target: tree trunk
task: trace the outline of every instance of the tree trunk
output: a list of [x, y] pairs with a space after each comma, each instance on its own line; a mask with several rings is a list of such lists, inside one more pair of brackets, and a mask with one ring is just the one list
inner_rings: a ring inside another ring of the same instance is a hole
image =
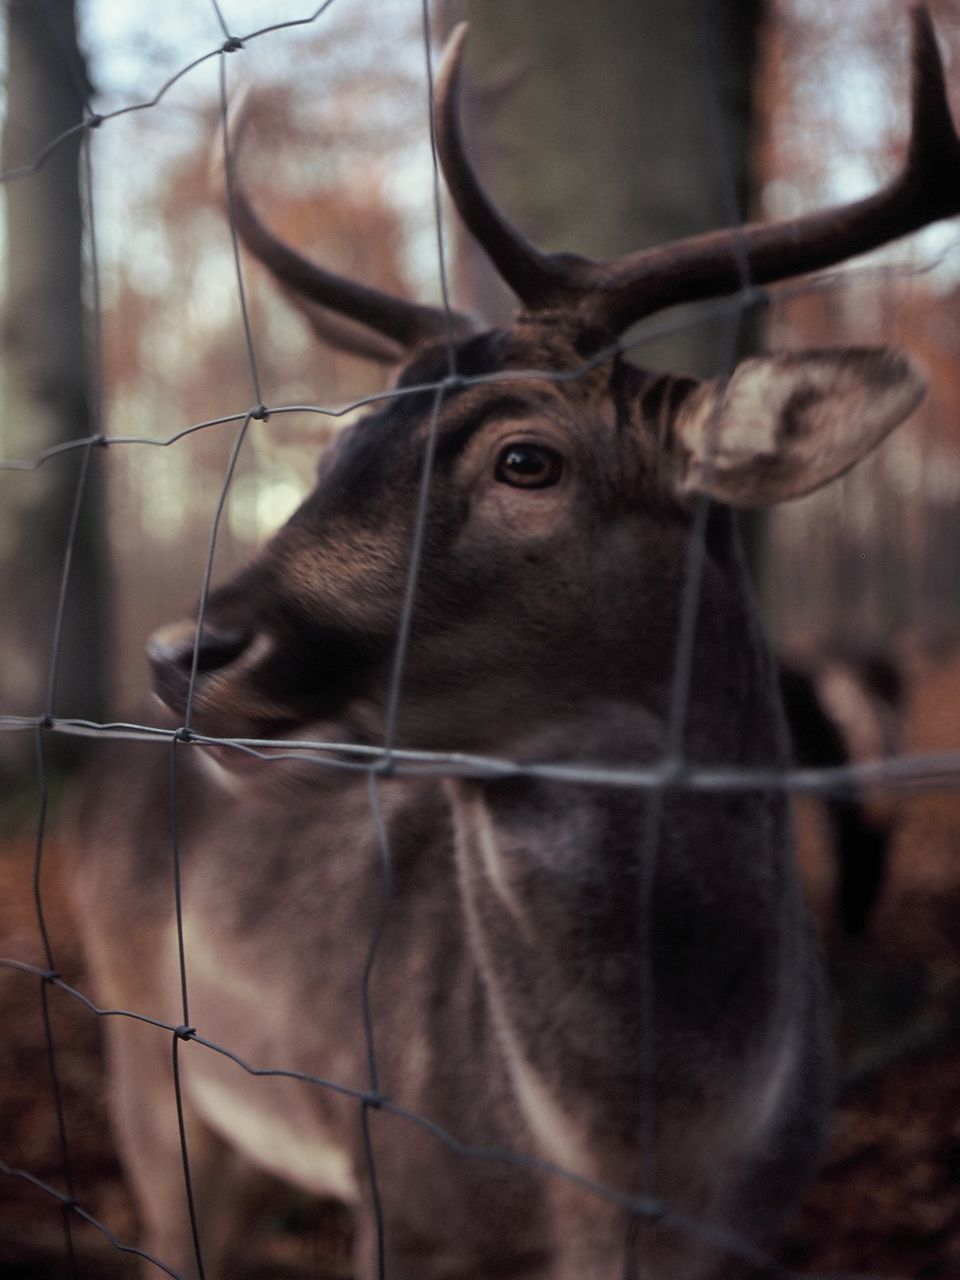
[[[0, 714], [101, 716], [104, 705], [104, 540], [98, 450], [91, 459], [72, 558], [55, 693], [50, 702], [55, 620], [72, 512], [85, 450], [68, 451], [33, 471], [0, 471], [0, 653]], [[82, 220], [79, 175], [80, 133], [55, 147], [37, 171], [5, 183], [7, 226], [6, 315], [3, 326], [4, 380], [0, 456], [31, 459], [54, 444], [90, 435], [91, 427], [82, 295]], [[7, 11], [7, 113], [2, 142], [3, 171], [32, 164], [51, 141], [81, 121], [88, 87], [84, 62], [77, 48], [74, 0], [9, 0]], [[0, 734], [0, 782], [15, 780], [34, 753], [30, 734]]]

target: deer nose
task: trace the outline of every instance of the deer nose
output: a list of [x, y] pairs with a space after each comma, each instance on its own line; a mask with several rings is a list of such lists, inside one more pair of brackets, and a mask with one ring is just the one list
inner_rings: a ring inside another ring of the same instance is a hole
[[147, 644], [147, 655], [151, 667], [154, 690], [171, 709], [182, 712], [185, 708], [193, 668], [195, 647], [197, 655], [196, 668], [198, 677], [223, 669], [240, 657], [249, 645], [250, 636], [239, 629], [220, 627], [205, 622], [198, 638], [194, 620], [185, 620], [161, 628], [152, 634]]

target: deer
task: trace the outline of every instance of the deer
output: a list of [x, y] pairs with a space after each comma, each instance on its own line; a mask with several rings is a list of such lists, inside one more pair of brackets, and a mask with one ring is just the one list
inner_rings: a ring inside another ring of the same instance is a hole
[[[879, 651], [841, 651], [821, 654], [815, 662], [798, 653], [779, 656], [780, 691], [790, 732], [795, 762], [803, 768], [844, 768], [859, 759], [893, 756], [900, 733], [906, 692], [902, 674], [887, 654]], [[897, 828], [894, 814], [873, 807], [861, 789], [851, 783], [822, 797], [834, 870], [833, 914], [842, 940], [849, 944], [866, 936], [887, 880], [889, 859]]]
[[[768, 1254], [815, 1166], [830, 1123], [832, 1056], [825, 978], [793, 859], [786, 730], [774, 663], [738, 546], [737, 513], [802, 496], [843, 474], [915, 410], [925, 379], [905, 354], [886, 347], [764, 353], [710, 382], [640, 369], [623, 357], [626, 327], [668, 308], [816, 272], [960, 211], [960, 154], [930, 15], [912, 12], [913, 126], [903, 171], [874, 195], [843, 206], [696, 236], [605, 262], [538, 250], [489, 199], [470, 161], [458, 110], [466, 27], [451, 35], [436, 83], [434, 135], [453, 206], [519, 301], [514, 323], [498, 329], [340, 277], [275, 236], [235, 179], [232, 212], [240, 238], [327, 338], [399, 367], [392, 390], [322, 448], [313, 492], [247, 567], [149, 640], [148, 656], [167, 741], [110, 743], [80, 806], [74, 881], [90, 974], [103, 1002], [156, 1019], [106, 1018], [112, 1122], [141, 1220], [143, 1249], [181, 1277], [224, 1276], [267, 1174], [353, 1208], [358, 1280], [713, 1278], [782, 1273]], [[699, 548], [698, 600], [679, 729], [675, 673], [691, 544]], [[171, 1073], [171, 1026], [190, 1175], [189, 1206]], [[750, 785], [697, 786], [698, 769], [751, 774]], [[170, 806], [174, 806], [180, 913], [173, 889]]]

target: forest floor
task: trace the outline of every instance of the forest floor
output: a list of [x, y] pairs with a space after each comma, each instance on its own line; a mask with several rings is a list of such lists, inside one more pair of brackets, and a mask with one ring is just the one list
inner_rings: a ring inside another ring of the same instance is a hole
[[[959, 792], [883, 800], [896, 831], [888, 881], [867, 934], [854, 945], [840, 937], [830, 909], [832, 869], [823, 847], [822, 817], [815, 802], [804, 802], [800, 813], [801, 849], [814, 906], [826, 934], [835, 987], [843, 1079], [832, 1139], [819, 1176], [794, 1219], [780, 1257], [800, 1275], [856, 1274], [858, 1279], [953, 1280], [960, 1276], [960, 796]], [[75, 999], [49, 988], [49, 1012], [78, 1201], [124, 1242], [136, 1241], [136, 1219], [118, 1168], [106, 1118], [99, 1021]], [[38, 980], [20, 972], [0, 968], [0, 1158], [63, 1190], [59, 1133], [52, 1099]], [[234, 1275], [286, 1280], [349, 1277], [350, 1224], [341, 1208], [286, 1198]], [[70, 1275], [60, 1209], [57, 1201], [24, 1179], [0, 1175], [0, 1280], [66, 1280]], [[960, 655], [916, 662], [906, 712], [903, 751], [947, 751], [960, 744]], [[0, 846], [0, 955], [42, 965], [32, 894], [33, 842], [29, 837]], [[58, 970], [66, 982], [88, 989], [57, 863], [58, 849], [51, 843], [44, 852], [43, 903]], [[134, 1280], [136, 1260], [115, 1250], [100, 1232], [72, 1217], [78, 1280]]]

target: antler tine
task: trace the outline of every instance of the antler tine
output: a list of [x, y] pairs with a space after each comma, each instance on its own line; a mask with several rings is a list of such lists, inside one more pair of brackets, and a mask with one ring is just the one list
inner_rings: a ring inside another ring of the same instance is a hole
[[664, 307], [732, 292], [744, 284], [741, 265], [746, 264], [750, 283], [763, 284], [824, 268], [883, 245], [939, 219], [960, 212], [960, 142], [952, 121], [934, 27], [925, 5], [912, 8], [912, 127], [907, 159], [902, 173], [880, 192], [856, 202], [773, 224], [754, 224], [694, 237], [595, 266], [590, 274], [596, 292], [590, 306], [599, 325], [611, 333], [619, 333], [631, 323]]
[[299, 311], [321, 342], [335, 349], [388, 366], [396, 365], [404, 360], [407, 349], [396, 341], [356, 321], [347, 318], [300, 295], [288, 286], [282, 285], [283, 292], [292, 306]]
[[[285, 243], [264, 224], [252, 205], [233, 167], [230, 188], [230, 207], [236, 231], [248, 250], [289, 290], [319, 335], [340, 347], [388, 364], [423, 342], [442, 338], [452, 326], [455, 333], [473, 332], [473, 321], [455, 311], [449, 316], [444, 309], [417, 304], [374, 289], [324, 269]], [[232, 114], [228, 144], [235, 159], [249, 115], [249, 102], [244, 99]]]
[[580, 271], [592, 265], [585, 260], [559, 259], [536, 248], [497, 210], [481, 186], [465, 151], [459, 120], [460, 81], [468, 24], [464, 22], [456, 26], [448, 39], [437, 78], [434, 110], [436, 147], [448, 189], [462, 220], [493, 263], [501, 277], [527, 307], [534, 311], [555, 307], [562, 300], [575, 307], [579, 296]]

